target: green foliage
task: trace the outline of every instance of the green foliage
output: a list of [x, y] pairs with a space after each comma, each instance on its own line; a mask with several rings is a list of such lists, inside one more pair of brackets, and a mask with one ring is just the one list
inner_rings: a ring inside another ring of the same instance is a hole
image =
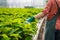
[[[38, 13], [41, 12], [42, 9], [32, 8], [0, 8], [0, 40], [31, 40], [33, 35], [35, 35], [37, 30], [36, 23], [37, 22], [28, 23], [30, 24], [25, 24], [26, 19], [33, 16]], [[36, 21], [37, 21], [37, 20], [36, 19]]]

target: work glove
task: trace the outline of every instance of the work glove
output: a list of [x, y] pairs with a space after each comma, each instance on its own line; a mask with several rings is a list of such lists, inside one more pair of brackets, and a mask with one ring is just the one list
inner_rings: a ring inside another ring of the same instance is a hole
[[26, 20], [26, 23], [30, 23], [35, 21], [35, 18], [33, 17], [29, 18]]

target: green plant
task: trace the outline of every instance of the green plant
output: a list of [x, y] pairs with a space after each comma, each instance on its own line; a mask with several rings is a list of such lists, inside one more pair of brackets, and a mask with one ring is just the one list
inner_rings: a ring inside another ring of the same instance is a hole
[[[40, 12], [41, 12], [42, 9], [32, 8], [0, 8], [0, 40], [31, 40], [33, 35], [35, 35], [37, 30], [36, 23], [37, 22], [33, 22], [28, 24], [23, 23], [25, 22], [27, 18], [31, 17]], [[35, 21], [37, 21], [36, 19]]]

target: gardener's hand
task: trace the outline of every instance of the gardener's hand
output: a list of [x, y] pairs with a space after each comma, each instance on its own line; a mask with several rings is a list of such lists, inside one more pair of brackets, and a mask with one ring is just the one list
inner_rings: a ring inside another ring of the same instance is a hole
[[26, 20], [26, 23], [29, 23], [35, 21], [35, 18], [33, 17], [29, 18]]

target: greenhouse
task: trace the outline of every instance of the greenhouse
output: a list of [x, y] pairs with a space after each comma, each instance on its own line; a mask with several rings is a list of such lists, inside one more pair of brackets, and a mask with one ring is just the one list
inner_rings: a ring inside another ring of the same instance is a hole
[[60, 22], [60, 15], [59, 17], [60, 13], [59, 15], [60, 11], [60, 7], [59, 9], [60, 5], [59, 6], [60, 2], [60, 1], [52, 0], [0, 0], [0, 40], [60, 40], [60, 26], [59, 28], [60, 24], [59, 26]]

